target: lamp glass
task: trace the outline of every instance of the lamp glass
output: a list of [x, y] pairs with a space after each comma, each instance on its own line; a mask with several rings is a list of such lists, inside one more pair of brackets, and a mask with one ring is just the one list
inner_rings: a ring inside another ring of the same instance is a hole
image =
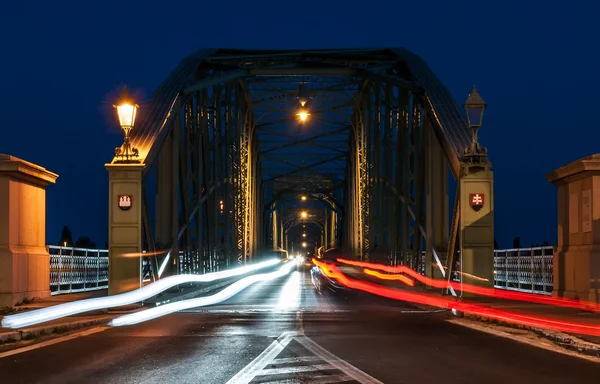
[[133, 128], [135, 122], [137, 111], [137, 107], [135, 104], [125, 103], [117, 106], [117, 110], [120, 124], [122, 128]]
[[483, 116], [485, 105], [466, 105], [465, 107], [466, 111], [466, 115], [468, 120], [468, 125], [474, 127], [480, 127], [482, 124]]

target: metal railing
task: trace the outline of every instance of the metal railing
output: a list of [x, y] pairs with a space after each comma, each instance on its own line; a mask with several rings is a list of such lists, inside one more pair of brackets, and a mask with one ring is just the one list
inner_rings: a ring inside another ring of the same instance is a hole
[[[527, 248], [494, 250], [494, 288], [541, 294], [552, 295], [553, 287], [553, 258], [555, 247], [550, 246]], [[417, 258], [408, 256], [409, 261], [406, 265], [424, 275], [426, 258], [425, 251], [422, 251], [419, 263], [415, 263]], [[381, 262], [385, 264], [394, 265], [402, 264], [401, 257], [397, 259], [388, 258], [387, 260], [378, 260], [373, 262]], [[457, 271], [460, 267], [457, 260], [457, 264], [452, 280], [461, 281]], [[443, 253], [438, 255], [441, 261], [445, 266], [447, 255]]]
[[550, 295], [552, 294], [553, 286], [553, 256], [555, 250], [553, 246], [543, 246], [545, 247], [524, 248], [516, 249], [496, 250], [494, 258], [494, 284], [495, 288]]
[[50, 289], [52, 295], [98, 290], [108, 288], [108, 265], [109, 261], [108, 250], [79, 248], [48, 245], [47, 249], [50, 255]]
[[[50, 256], [50, 287], [52, 295], [104, 289], [108, 287], [108, 267], [109, 261], [108, 250], [79, 248], [47, 245]], [[494, 259], [494, 284], [495, 288], [551, 295], [553, 288], [553, 255], [555, 250], [553, 246], [513, 249], [495, 250]], [[206, 273], [208, 269], [219, 270], [223, 268], [209, 268], [205, 265], [190, 265], [188, 258], [184, 252], [180, 250], [180, 273]], [[420, 267], [424, 265], [424, 251]], [[425, 273], [423, 268], [419, 268], [421, 273]], [[144, 267], [148, 259], [144, 258]]]

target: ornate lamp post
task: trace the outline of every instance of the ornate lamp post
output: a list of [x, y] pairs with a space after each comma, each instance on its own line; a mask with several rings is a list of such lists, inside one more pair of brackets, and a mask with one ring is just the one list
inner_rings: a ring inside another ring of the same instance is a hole
[[465, 148], [464, 154], [474, 161], [472, 162], [477, 162], [481, 160], [481, 158], [487, 156], [487, 149], [479, 144], [478, 139], [478, 131], [482, 124], [483, 114], [486, 107], [486, 104], [482, 98], [478, 93], [474, 85], [473, 88], [464, 105], [466, 113], [468, 125], [472, 132], [472, 138], [470, 147]]
[[120, 125], [124, 132], [124, 140], [123, 144], [115, 149], [115, 155], [119, 160], [116, 162], [123, 163], [136, 163], [140, 161], [136, 158], [139, 156], [139, 152], [137, 148], [131, 146], [130, 141], [130, 133], [134, 126], [137, 113], [138, 105], [133, 100], [133, 99], [125, 87], [116, 106], [115, 104], [114, 106], [117, 110]]

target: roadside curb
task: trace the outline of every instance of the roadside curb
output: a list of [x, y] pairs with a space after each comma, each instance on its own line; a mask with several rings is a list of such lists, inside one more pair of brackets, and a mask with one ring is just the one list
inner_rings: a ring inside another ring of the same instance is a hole
[[0, 334], [0, 346], [11, 342], [17, 342], [23, 340], [30, 340], [40, 336], [65, 333], [66, 332], [77, 329], [97, 325], [101, 325], [106, 324], [115, 317], [121, 314], [109, 315], [96, 318], [81, 320], [76, 320], [63, 323], [48, 325], [44, 325], [12, 331]]
[[[0, 346], [15, 342], [34, 339], [40, 336], [65, 333], [69, 331], [92, 326], [108, 324], [112, 319], [129, 313], [133, 313], [148, 308], [138, 304], [131, 304], [120, 307], [109, 308], [91, 312], [101, 313], [97, 317], [78, 320], [73, 320], [56, 324], [49, 324], [14, 330], [0, 333]], [[154, 303], [150, 302], [146, 304], [163, 305], [173, 301], [179, 301], [196, 297], [204, 293], [207, 293], [231, 283], [231, 280], [227, 280], [220, 283], [197, 289], [195, 289], [190, 292], [175, 296], [161, 302]]]
[[579, 339], [575, 336], [562, 333], [534, 327], [515, 324], [509, 322], [486, 318], [481, 316], [466, 314], [462, 314], [462, 316], [458, 316], [484, 323], [501, 325], [501, 326], [515, 329], [528, 330], [539, 336], [551, 341], [562, 348], [590, 356], [595, 357], [600, 357], [600, 345], [595, 343], [590, 342]]

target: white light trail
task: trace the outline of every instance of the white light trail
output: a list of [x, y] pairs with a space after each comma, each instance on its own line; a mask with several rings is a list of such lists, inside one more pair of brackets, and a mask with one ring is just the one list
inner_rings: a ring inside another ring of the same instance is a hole
[[18, 314], [7, 316], [2, 319], [2, 327], [7, 328], [20, 328], [58, 319], [64, 317], [95, 310], [121, 306], [136, 303], [152, 297], [170, 288], [181, 284], [194, 282], [198, 283], [211, 282], [217, 280], [241, 275], [278, 264], [281, 260], [275, 259], [234, 269], [201, 275], [181, 275], [171, 276], [164, 278], [137, 290], [107, 297], [102, 297], [82, 300], [71, 302]]
[[225, 301], [249, 286], [257, 282], [273, 280], [288, 274], [295, 264], [288, 262], [277, 271], [269, 273], [252, 275], [244, 278], [234, 283], [223, 290], [211, 296], [185, 300], [168, 304], [142, 311], [129, 314], [114, 319], [108, 324], [112, 326], [121, 326], [132, 325], [147, 321], [163, 316], [184, 310], [194, 308], [216, 304]]
[[300, 271], [294, 271], [289, 278], [280, 292], [279, 301], [277, 308], [281, 310], [290, 310], [298, 308], [300, 303], [302, 286], [301, 286]]

